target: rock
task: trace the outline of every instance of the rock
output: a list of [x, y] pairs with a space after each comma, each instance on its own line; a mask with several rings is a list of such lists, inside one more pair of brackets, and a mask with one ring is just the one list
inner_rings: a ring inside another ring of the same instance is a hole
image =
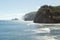
[[20, 20], [17, 18], [13, 18], [15, 19], [11, 19], [14, 20]]
[[60, 13], [59, 9], [56, 8], [58, 7], [49, 6], [45, 5], [43, 6], [38, 10], [36, 15], [34, 19], [34, 23], [60, 23]]
[[32, 21], [34, 18], [36, 14], [36, 12], [32, 12], [25, 14], [23, 19], [26, 21]]

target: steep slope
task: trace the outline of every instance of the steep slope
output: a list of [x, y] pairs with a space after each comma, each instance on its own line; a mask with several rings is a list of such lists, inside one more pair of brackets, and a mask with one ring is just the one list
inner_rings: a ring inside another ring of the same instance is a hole
[[36, 14], [36, 12], [31, 12], [24, 15], [24, 20], [27, 21], [32, 21], [34, 18]]
[[34, 19], [34, 23], [60, 23], [60, 6], [51, 6], [45, 5], [43, 6], [38, 10], [36, 15]]

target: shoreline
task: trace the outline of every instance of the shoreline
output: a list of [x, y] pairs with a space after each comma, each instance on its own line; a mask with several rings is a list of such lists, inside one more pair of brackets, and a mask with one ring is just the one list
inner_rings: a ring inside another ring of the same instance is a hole
[[45, 25], [60, 25], [60, 23], [36, 23], [34, 24]]

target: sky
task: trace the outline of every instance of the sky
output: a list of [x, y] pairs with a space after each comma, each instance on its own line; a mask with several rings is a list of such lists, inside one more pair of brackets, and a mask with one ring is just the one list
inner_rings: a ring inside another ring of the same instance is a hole
[[24, 14], [31, 12], [36, 11], [43, 5], [50, 5], [55, 6], [60, 5], [60, 0], [0, 0], [0, 20], [11, 20], [9, 19], [17, 18], [21, 19], [22, 15], [26, 15]]

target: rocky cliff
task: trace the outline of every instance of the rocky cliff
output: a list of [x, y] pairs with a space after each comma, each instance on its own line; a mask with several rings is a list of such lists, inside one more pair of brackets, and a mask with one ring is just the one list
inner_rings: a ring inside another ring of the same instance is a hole
[[38, 10], [36, 15], [34, 19], [34, 23], [60, 23], [60, 6], [53, 6], [43, 5], [45, 6], [40, 6], [42, 7]]
[[32, 21], [34, 18], [36, 14], [36, 12], [32, 12], [25, 14], [23, 19], [26, 21]]

